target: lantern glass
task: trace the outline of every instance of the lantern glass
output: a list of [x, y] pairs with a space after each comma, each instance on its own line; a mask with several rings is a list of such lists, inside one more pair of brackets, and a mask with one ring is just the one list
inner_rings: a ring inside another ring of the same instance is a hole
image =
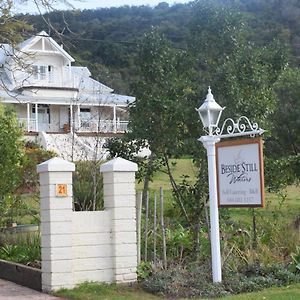
[[210, 134], [212, 133], [212, 129], [213, 127], [217, 127], [223, 110], [225, 108], [222, 108], [214, 99], [209, 86], [208, 93], [204, 102], [197, 110], [199, 114], [201, 120], [203, 124], [204, 128], [208, 128]]

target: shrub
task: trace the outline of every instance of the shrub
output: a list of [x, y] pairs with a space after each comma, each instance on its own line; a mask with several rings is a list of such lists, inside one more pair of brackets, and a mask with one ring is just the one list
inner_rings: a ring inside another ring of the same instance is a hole
[[137, 276], [138, 280], [142, 280], [148, 278], [152, 274], [152, 270], [151, 263], [149, 262], [144, 262], [144, 261], [140, 263], [137, 268]]
[[292, 262], [292, 269], [296, 272], [300, 273], [300, 246], [297, 246], [296, 249], [295, 253], [293, 253], [291, 254]]
[[102, 175], [99, 171], [100, 162], [96, 163], [92, 161], [81, 161], [76, 163], [76, 170], [73, 174], [73, 198], [74, 202], [75, 210], [82, 211], [96, 210], [100, 210], [104, 208], [103, 197], [103, 180]]
[[223, 283], [213, 284], [210, 267], [208, 263], [200, 265], [176, 266], [171, 269], [165, 270], [155, 273], [150, 277], [142, 281], [142, 287], [149, 292], [174, 298], [181, 297], [217, 297], [245, 292], [251, 292], [260, 290], [268, 287], [286, 285], [296, 282], [300, 282], [300, 274], [299, 276], [291, 272], [283, 265], [271, 265], [267, 266], [255, 265], [250, 266], [242, 272], [233, 272], [225, 268], [223, 275]]
[[21, 236], [14, 241], [6, 242], [0, 247], [0, 259], [26, 264], [39, 261], [41, 260], [41, 252], [40, 239], [39, 235], [33, 234], [29, 234], [24, 236]]
[[22, 162], [23, 150], [22, 132], [19, 127], [17, 119], [13, 111], [7, 107], [3, 108], [0, 104], [0, 167], [0, 200], [4, 198], [7, 195], [11, 194], [17, 186], [20, 178], [19, 174], [21, 167]]
[[29, 210], [27, 206], [24, 202], [21, 196], [17, 195], [6, 195], [0, 202], [0, 227], [8, 227], [12, 226], [12, 224], [16, 222], [16, 219], [27, 214]]
[[22, 167], [20, 173], [20, 183], [17, 191], [24, 193], [25, 192], [34, 192], [37, 190], [39, 179], [38, 174], [36, 170], [36, 166], [41, 163], [53, 157], [56, 155], [54, 152], [45, 150], [38, 145], [32, 142], [27, 142], [25, 145], [25, 151], [22, 162]]

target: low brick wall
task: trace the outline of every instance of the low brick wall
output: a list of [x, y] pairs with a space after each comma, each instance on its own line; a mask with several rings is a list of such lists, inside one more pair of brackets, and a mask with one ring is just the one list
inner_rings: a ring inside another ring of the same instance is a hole
[[38, 269], [30, 267], [20, 264], [17, 263], [0, 260], [0, 278], [17, 283], [18, 284], [25, 286], [38, 291], [42, 291], [41, 274], [42, 274], [40, 269]]
[[[40, 175], [41, 221], [42, 290], [48, 292], [63, 288], [71, 288], [80, 283], [87, 281], [109, 282], [122, 283], [136, 281], [137, 253], [136, 218], [135, 197], [135, 172], [137, 168], [136, 164], [120, 158], [115, 159], [102, 165], [100, 170], [103, 174], [104, 211], [73, 212], [72, 173], [76, 169], [74, 164], [58, 158], [54, 158], [38, 166], [38, 171]], [[58, 186], [63, 186], [66, 194], [60, 195], [57, 191]]]

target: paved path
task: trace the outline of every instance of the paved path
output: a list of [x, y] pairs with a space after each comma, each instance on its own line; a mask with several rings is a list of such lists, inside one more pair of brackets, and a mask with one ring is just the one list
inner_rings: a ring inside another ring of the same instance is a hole
[[57, 300], [62, 299], [64, 298], [59, 298], [33, 290], [26, 287], [21, 286], [9, 281], [7, 281], [0, 279], [0, 300], [53, 300]]

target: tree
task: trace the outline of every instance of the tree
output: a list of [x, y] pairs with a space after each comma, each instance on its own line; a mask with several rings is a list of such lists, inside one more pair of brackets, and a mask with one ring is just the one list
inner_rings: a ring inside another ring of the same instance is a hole
[[295, 69], [287, 68], [277, 81], [274, 87], [277, 98], [277, 102], [276, 109], [273, 116], [274, 120], [273, 129], [273, 156], [299, 155], [300, 149], [300, 122], [299, 118], [300, 110], [300, 69]]
[[186, 53], [172, 49], [171, 44], [159, 33], [157, 29], [152, 29], [144, 38], [141, 43], [138, 59], [138, 63], [140, 67], [140, 80], [134, 85], [133, 90], [136, 97], [136, 101], [130, 108], [130, 121], [129, 125], [131, 130], [129, 134], [130, 138], [134, 140], [146, 140], [152, 153], [149, 165], [149, 170], [151, 170], [154, 162], [154, 158], [162, 163], [166, 167], [174, 192], [175, 196], [181, 209], [187, 220], [189, 219], [180, 195], [180, 192], [172, 175], [169, 161], [170, 157], [178, 157], [184, 152], [184, 137], [187, 132], [184, 120], [186, 119], [186, 110], [185, 106], [188, 92], [187, 87], [187, 74], [186, 63], [187, 57]]
[[17, 186], [19, 182], [20, 178], [19, 177], [22, 163], [23, 151], [23, 147], [22, 130], [19, 126], [17, 119], [14, 113], [9, 108], [5, 108], [0, 104], [0, 201], [8, 194], [12, 193]]
[[[169, 41], [156, 29], [152, 29], [140, 43], [138, 62], [140, 80], [132, 87], [137, 100], [130, 108], [130, 131], [127, 135], [127, 139], [145, 142], [149, 147], [152, 153], [144, 170], [145, 181], [144, 190], [147, 189], [147, 183], [152, 174], [159, 169], [164, 171], [168, 174], [176, 203], [173, 213], [177, 220], [185, 227], [190, 228], [194, 235], [194, 246], [196, 257], [199, 252], [199, 232], [200, 223], [203, 223], [203, 211], [207, 198], [208, 188], [206, 182], [207, 171], [205, 154], [194, 134], [199, 134], [200, 129], [195, 111], [196, 103], [195, 98], [190, 97], [192, 92], [189, 76], [193, 76], [193, 69], [189, 68], [191, 64], [189, 55], [185, 51], [174, 49]], [[191, 184], [188, 175], [184, 176], [181, 183], [175, 181], [172, 169], [171, 158], [177, 158], [187, 153], [197, 153], [195, 161], [200, 169], [196, 183]], [[124, 151], [124, 147], [119, 147], [119, 152]], [[189, 131], [188, 126], [195, 129]]]
[[275, 84], [274, 89], [276, 96], [276, 108], [271, 118], [273, 121], [271, 130], [271, 135], [268, 137], [266, 145], [266, 153], [267, 157], [266, 164], [266, 178], [269, 189], [273, 191], [279, 191], [289, 185], [299, 182], [300, 176], [299, 168], [300, 164], [299, 154], [300, 148], [299, 128], [300, 124], [299, 119], [299, 107], [300, 103], [299, 99], [300, 95], [300, 69], [295, 69], [287, 68], [281, 75]]
[[266, 129], [270, 128], [270, 116], [275, 108], [275, 95], [273, 91], [273, 85], [286, 65], [287, 61], [286, 49], [275, 41], [265, 46], [258, 46], [249, 39], [249, 33], [252, 30], [247, 26], [246, 19], [234, 5], [222, 5], [215, 2], [217, 1], [197, 1], [195, 5], [194, 14], [190, 25], [192, 38], [190, 41], [192, 51], [197, 63], [195, 67], [198, 71], [199, 76], [198, 81], [202, 84], [196, 83], [195, 90], [200, 92], [203, 88], [203, 82], [205, 86], [211, 85], [220, 105], [228, 107], [224, 112], [224, 116], [237, 117], [241, 115], [246, 115], [252, 120], [258, 122]]

